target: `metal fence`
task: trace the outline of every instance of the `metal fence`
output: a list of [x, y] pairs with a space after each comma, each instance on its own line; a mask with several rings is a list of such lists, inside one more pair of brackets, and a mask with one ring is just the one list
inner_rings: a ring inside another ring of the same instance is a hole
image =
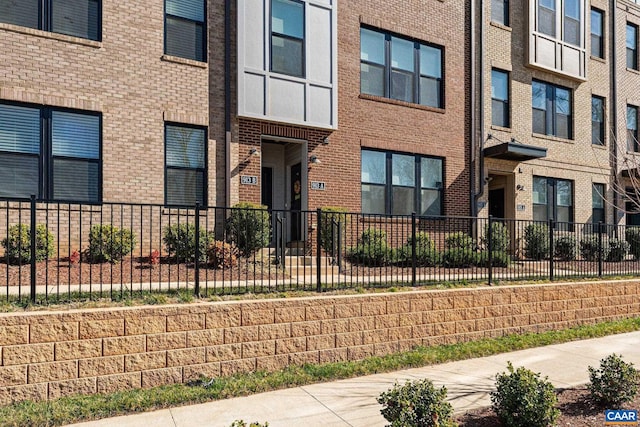
[[539, 222], [488, 218], [454, 217], [389, 216], [329, 211], [286, 211], [209, 207], [175, 208], [159, 205], [106, 203], [95, 205], [43, 202], [32, 200], [0, 200], [0, 289], [7, 300], [66, 301], [89, 298], [119, 299], [160, 291], [176, 291], [201, 296], [304, 290], [319, 291], [365, 287], [449, 283], [514, 281], [528, 279], [555, 279], [635, 275], [640, 273], [640, 228], [604, 224]]

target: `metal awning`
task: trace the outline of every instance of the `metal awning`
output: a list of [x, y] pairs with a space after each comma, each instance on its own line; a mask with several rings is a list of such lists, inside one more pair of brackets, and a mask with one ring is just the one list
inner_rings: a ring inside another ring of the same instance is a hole
[[484, 149], [484, 156], [488, 158], [495, 158], [509, 160], [519, 161], [519, 162], [546, 157], [547, 153], [547, 149], [515, 142], [504, 142], [497, 145], [491, 146]]

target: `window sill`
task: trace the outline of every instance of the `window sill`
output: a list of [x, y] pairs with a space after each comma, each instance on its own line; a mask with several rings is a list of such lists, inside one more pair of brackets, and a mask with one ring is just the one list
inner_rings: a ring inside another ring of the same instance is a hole
[[596, 56], [591, 55], [590, 58], [590, 59], [601, 63], [606, 64], [606, 62], [607, 62], [605, 58], [601, 58]]
[[199, 61], [168, 55], [162, 55], [161, 60], [164, 61], [174, 63], [191, 66], [204, 69], [208, 68], [208, 63]]
[[491, 21], [490, 24], [491, 26], [510, 32], [512, 32], [512, 28], [509, 26], [493, 21]]
[[627, 66], [626, 70], [630, 72], [635, 74], [640, 75], [640, 70], [629, 68]]
[[366, 94], [361, 93], [358, 98], [362, 99], [384, 103], [412, 108], [427, 111], [443, 114], [446, 112], [444, 108], [440, 108], [427, 106], [408, 102], [393, 99], [389, 98]]
[[557, 137], [550, 135], [540, 134], [536, 133], [532, 133], [532, 137], [540, 139], [543, 139], [551, 141], [566, 143], [570, 144], [574, 144], [575, 142], [574, 140], [565, 138]]
[[592, 142], [591, 146], [596, 149], [605, 150], [609, 149], [608, 148], [606, 144], [593, 144]]
[[496, 125], [492, 125], [491, 124], [490, 129], [499, 131], [511, 133], [512, 131], [512, 129], [507, 127], [504, 127]]
[[4, 30], [22, 34], [30, 35], [42, 38], [55, 40], [94, 48], [102, 48], [102, 42], [82, 38], [51, 32], [25, 27], [4, 23], [0, 23], [0, 30]]

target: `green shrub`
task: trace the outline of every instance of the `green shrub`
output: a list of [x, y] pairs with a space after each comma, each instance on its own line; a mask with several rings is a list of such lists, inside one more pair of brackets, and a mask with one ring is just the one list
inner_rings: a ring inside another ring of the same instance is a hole
[[580, 242], [580, 253], [583, 259], [589, 261], [597, 261], [600, 252], [603, 260], [607, 260], [609, 253], [609, 247], [608, 243], [606, 239], [602, 239], [602, 244], [600, 249], [599, 241], [599, 237], [593, 235], [583, 238]]
[[608, 242], [609, 252], [606, 257], [606, 261], [611, 262], [619, 262], [624, 260], [629, 252], [630, 246], [628, 242], [624, 240], [614, 239], [610, 239]]
[[630, 227], [626, 228], [625, 235], [625, 239], [630, 245], [629, 251], [633, 256], [635, 260], [640, 259], [640, 227], [634, 227]]
[[381, 394], [377, 400], [383, 407], [380, 412], [389, 423], [389, 427], [447, 427], [456, 425], [452, 422], [453, 407], [446, 401], [447, 391], [446, 387], [436, 389], [431, 381], [427, 379], [412, 381], [407, 381], [404, 385], [394, 384], [393, 388]]
[[[511, 258], [509, 254], [505, 252], [496, 251], [492, 251], [492, 267], [508, 267], [511, 262]], [[487, 250], [480, 252], [477, 256], [477, 266], [489, 267], [489, 254]]]
[[553, 385], [545, 378], [541, 380], [540, 375], [522, 367], [514, 370], [512, 363], [508, 362], [508, 372], [498, 374], [496, 378], [496, 391], [491, 392], [492, 407], [500, 420], [505, 427], [546, 427], [554, 425], [560, 413], [555, 407], [557, 400]]
[[549, 257], [550, 253], [549, 242], [549, 230], [547, 225], [541, 224], [530, 224], [525, 227], [525, 257], [534, 260], [541, 260]]
[[[418, 266], [433, 266], [438, 265], [440, 261], [438, 252], [433, 241], [431, 239], [428, 233], [424, 232], [416, 232], [416, 262]], [[410, 236], [406, 242], [406, 243], [400, 250], [400, 257], [410, 263], [412, 259], [413, 251], [412, 240]]]
[[231, 211], [226, 223], [227, 241], [234, 244], [238, 249], [241, 255], [246, 257], [252, 254], [256, 251], [269, 245], [271, 238], [271, 230], [270, 217], [266, 206], [256, 204], [248, 202], [242, 202], [235, 205]]
[[370, 266], [376, 266], [385, 265], [391, 262], [395, 256], [395, 251], [387, 244], [385, 231], [373, 228], [369, 228], [362, 233], [357, 243], [356, 247], [352, 248], [347, 252], [347, 256], [350, 261], [357, 264], [364, 264]]
[[[172, 256], [178, 261], [194, 261], [196, 253], [196, 229], [195, 224], [189, 223], [182, 223], [166, 226], [163, 231], [163, 241], [170, 256]], [[206, 261], [208, 247], [210, 242], [214, 240], [213, 233], [209, 233], [202, 227], [199, 231], [199, 246], [200, 262]]]
[[[31, 263], [31, 250], [30, 252], [31, 236], [30, 227], [23, 224], [17, 224], [10, 227], [8, 231], [8, 237], [2, 240], [2, 245], [5, 250], [5, 255], [8, 263], [13, 264]], [[48, 231], [45, 225], [41, 224], [36, 226], [36, 240], [35, 261], [41, 261], [53, 257], [55, 252], [54, 237], [52, 233]]]
[[[337, 251], [338, 245], [337, 239], [344, 241], [344, 239], [348, 217], [346, 208], [338, 207], [321, 207], [322, 214], [320, 226], [321, 238], [320, 240], [322, 249], [327, 253], [334, 255], [332, 252], [334, 248], [334, 239], [335, 241], [335, 248]], [[342, 232], [340, 236], [337, 235], [338, 231], [337, 227], [332, 226], [334, 221], [342, 225], [341, 230]]]
[[620, 405], [632, 401], [637, 394], [640, 375], [631, 363], [624, 362], [620, 356], [613, 354], [601, 360], [599, 369], [588, 366], [590, 382], [588, 386], [592, 399], [599, 404], [610, 409], [619, 409]]
[[474, 251], [475, 249], [475, 243], [472, 237], [467, 234], [463, 232], [457, 232], [449, 234], [445, 238], [445, 245], [446, 249], [461, 249], [465, 250]]
[[[501, 222], [492, 222], [491, 227], [491, 249], [495, 252], [507, 252], [510, 247], [510, 235], [506, 226]], [[484, 248], [488, 250], [489, 246], [489, 224], [487, 223], [484, 228], [484, 235], [481, 240]]]
[[88, 257], [91, 262], [116, 262], [132, 252], [136, 244], [136, 240], [135, 236], [130, 229], [124, 228], [121, 229], [108, 224], [102, 225], [95, 225], [90, 228], [89, 239]]
[[465, 268], [473, 266], [479, 264], [479, 255], [474, 251], [470, 249], [456, 248], [445, 250], [442, 255], [442, 262], [445, 267], [454, 268]]
[[228, 243], [221, 241], [214, 241], [209, 246], [207, 250], [207, 259], [210, 265], [216, 268], [231, 268], [237, 264], [238, 252], [236, 247]]
[[570, 261], [576, 259], [576, 241], [574, 236], [560, 236], [554, 240], [554, 256], [564, 261]]

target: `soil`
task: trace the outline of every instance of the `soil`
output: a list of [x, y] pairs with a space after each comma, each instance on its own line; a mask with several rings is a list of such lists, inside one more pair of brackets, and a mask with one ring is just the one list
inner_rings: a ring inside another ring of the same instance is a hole
[[[558, 408], [561, 413], [557, 423], [558, 427], [602, 427], [604, 423], [604, 413], [605, 409], [598, 406], [593, 403], [590, 398], [589, 393], [585, 387], [563, 390], [558, 393]], [[468, 412], [455, 418], [460, 427], [497, 427], [502, 425], [491, 408], [484, 408]], [[636, 410], [640, 408], [640, 393], [633, 401], [623, 405], [622, 409], [632, 409]]]

